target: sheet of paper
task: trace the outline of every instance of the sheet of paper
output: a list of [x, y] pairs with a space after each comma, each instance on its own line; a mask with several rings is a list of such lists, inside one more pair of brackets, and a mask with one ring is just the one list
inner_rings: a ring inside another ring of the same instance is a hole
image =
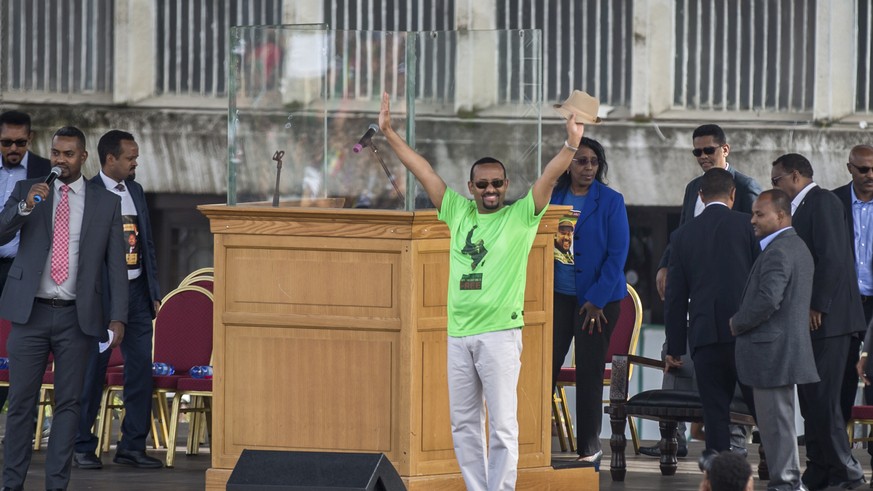
[[102, 353], [106, 351], [108, 349], [114, 338], [114, 332], [110, 330], [107, 329], [108, 335], [109, 337], [107, 342], [100, 342], [99, 345], [99, 352]]

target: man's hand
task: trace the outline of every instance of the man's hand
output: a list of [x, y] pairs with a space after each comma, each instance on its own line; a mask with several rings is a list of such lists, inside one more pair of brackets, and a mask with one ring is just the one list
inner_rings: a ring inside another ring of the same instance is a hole
[[157, 316], [161, 306], [161, 302], [160, 300], [156, 300], [153, 302], [155, 315]]
[[378, 120], [380, 129], [384, 135], [394, 131], [392, 127], [390, 109], [390, 98], [388, 92], [383, 92], [382, 96], [379, 116]]
[[656, 288], [660, 298], [663, 302], [665, 299], [665, 295], [667, 279], [667, 267], [658, 269], [656, 276]]
[[598, 333], [602, 333], [602, 324], [608, 324], [608, 321], [603, 312], [603, 309], [599, 308], [590, 302], [587, 301], [580, 309], [580, 314], [583, 320], [581, 328], [583, 332], [587, 329], [589, 335], [593, 334], [595, 326]]
[[865, 369], [867, 360], [867, 356], [861, 356], [856, 364], [856, 368], [859, 378], [863, 381], [864, 385], [871, 385], [871, 380], [866, 376]]
[[822, 313], [816, 310], [810, 309], [810, 331], [814, 331], [818, 330], [821, 326], [822, 320]]
[[123, 339], [125, 330], [125, 324], [119, 321], [111, 321], [108, 326], [108, 329], [114, 333], [114, 336], [112, 342], [108, 348], [113, 349], [120, 345]]
[[575, 118], [575, 114], [571, 114], [566, 122], [567, 142], [570, 146], [578, 147], [584, 134], [584, 123], [576, 122]]
[[49, 187], [46, 183], [42, 182], [37, 183], [33, 184], [26, 198], [26, 205], [28, 209], [32, 209], [36, 203], [35, 196], [40, 196], [41, 200], [45, 200], [47, 198], [50, 191]]
[[681, 360], [681, 356], [674, 357], [669, 354], [665, 356], [665, 366], [664, 371], [666, 372], [671, 369], [676, 368], [681, 368], [683, 365], [683, 361]]

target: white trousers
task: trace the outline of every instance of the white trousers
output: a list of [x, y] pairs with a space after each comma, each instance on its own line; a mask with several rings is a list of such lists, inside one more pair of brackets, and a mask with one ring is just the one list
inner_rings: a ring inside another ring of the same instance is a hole
[[[448, 337], [447, 353], [449, 401], [454, 449], [468, 491], [499, 491], [514, 490], [517, 476], [518, 452], [517, 387], [521, 365], [522, 339], [521, 329], [517, 328], [463, 337]], [[490, 430], [488, 451], [486, 456], [485, 411], [487, 403]]]

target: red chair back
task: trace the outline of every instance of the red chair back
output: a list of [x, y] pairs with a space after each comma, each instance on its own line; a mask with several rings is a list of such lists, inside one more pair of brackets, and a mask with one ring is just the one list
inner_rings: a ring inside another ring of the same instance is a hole
[[641, 306], [639, 298], [632, 287], [628, 285], [628, 295], [621, 300], [620, 307], [620, 312], [618, 322], [613, 331], [610, 340], [610, 344], [606, 354], [605, 363], [611, 363], [613, 355], [619, 354], [623, 355], [635, 353], [637, 343], [641, 324]]
[[9, 335], [11, 331], [11, 321], [4, 319], [0, 319], [0, 357], [8, 358], [7, 344], [7, 340]]
[[213, 307], [212, 294], [204, 288], [196, 286], [185, 286], [171, 292], [164, 300], [154, 324], [154, 361], [173, 365], [177, 375], [187, 373], [192, 366], [211, 364], [213, 340]]
[[214, 292], [213, 285], [214, 287], [214, 280], [210, 278], [203, 277], [190, 283], [191, 286], [198, 286], [204, 288], [210, 292]]

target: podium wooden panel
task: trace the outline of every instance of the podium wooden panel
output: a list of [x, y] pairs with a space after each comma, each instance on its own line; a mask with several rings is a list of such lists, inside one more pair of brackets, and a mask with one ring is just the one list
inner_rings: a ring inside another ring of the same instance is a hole
[[[222, 490], [243, 449], [385, 453], [410, 489], [464, 489], [453, 451], [446, 384], [446, 304], [448, 273], [448, 230], [433, 211], [394, 211], [207, 205], [199, 208], [210, 220], [215, 245], [214, 386], [212, 468], [207, 471], [206, 489]], [[550, 373], [552, 334], [552, 246], [558, 218], [566, 207], [550, 209], [541, 223], [528, 262], [522, 366], [518, 390], [520, 434], [519, 489], [598, 489], [597, 475], [591, 468], [554, 471], [551, 467]]]

